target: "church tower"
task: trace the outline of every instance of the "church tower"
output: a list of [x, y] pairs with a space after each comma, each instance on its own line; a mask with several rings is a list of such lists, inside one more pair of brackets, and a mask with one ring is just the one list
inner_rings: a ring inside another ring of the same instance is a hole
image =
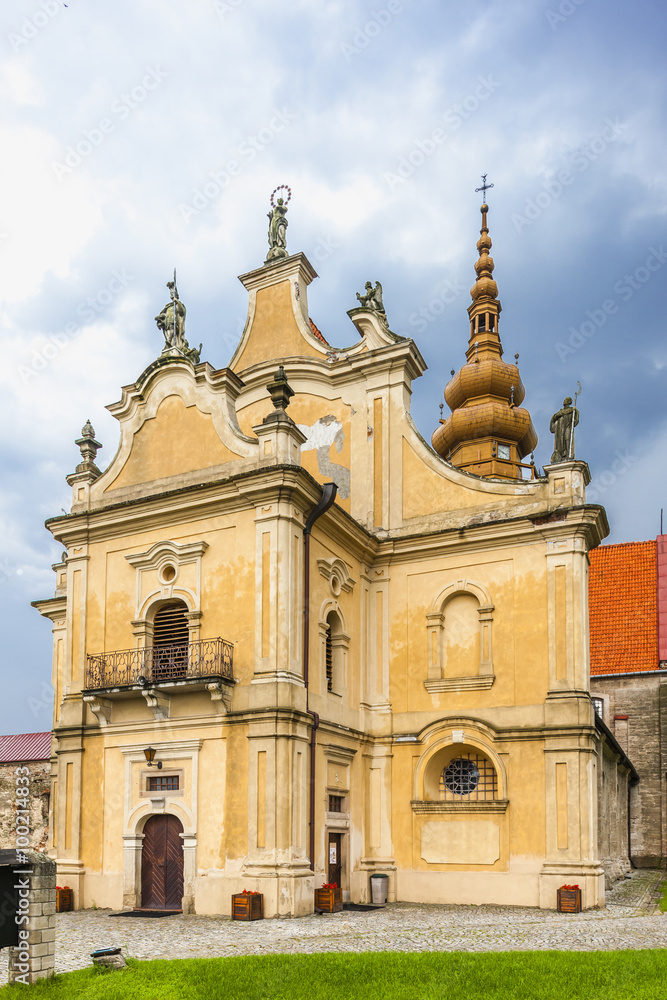
[[452, 412], [433, 433], [432, 444], [437, 453], [457, 467], [480, 476], [513, 479], [523, 479], [521, 460], [535, 449], [537, 436], [528, 411], [520, 407], [525, 395], [518, 366], [502, 361], [503, 351], [499, 331], [500, 304], [497, 283], [493, 278], [494, 262], [489, 253], [492, 244], [487, 223], [488, 204], [481, 205], [482, 226], [477, 246], [479, 257], [475, 264], [476, 281], [471, 289], [472, 303], [468, 308], [470, 323], [469, 344], [466, 353], [467, 362], [447, 384], [443, 395]]

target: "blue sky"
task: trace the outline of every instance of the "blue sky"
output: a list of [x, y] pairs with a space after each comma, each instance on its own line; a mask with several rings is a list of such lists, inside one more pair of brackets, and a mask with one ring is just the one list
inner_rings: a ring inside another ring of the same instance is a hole
[[245, 318], [246, 293], [235, 277], [264, 261], [269, 194], [280, 183], [292, 186], [287, 246], [307, 253], [320, 276], [308, 292], [311, 314], [330, 342], [341, 347], [357, 339], [346, 313], [366, 280], [381, 280], [391, 329], [414, 337], [430, 368], [413, 386], [413, 415], [424, 436], [430, 439], [450, 369], [463, 364], [479, 217], [479, 175], [488, 172], [491, 235], [502, 309], [501, 333], [507, 358], [518, 352], [527, 401], [539, 436], [538, 465], [550, 458], [549, 417], [582, 382], [576, 455], [588, 461], [594, 478], [588, 497], [606, 504], [614, 542], [655, 537], [666, 501], [665, 284], [665, 10], [657, 1], [513, 0], [482, 5], [426, 0], [355, 2], [240, 0], [89, 0], [12, 2], [0, 10], [0, 180], [0, 305], [3, 364], [0, 370], [0, 583], [5, 697], [0, 708], [0, 732], [32, 731], [50, 727], [51, 630], [28, 602], [53, 595], [52, 564], [60, 555], [42, 522], [70, 504], [65, 477], [80, 459], [73, 443], [89, 416], [102, 443], [101, 466], [114, 455], [118, 438], [115, 422], [105, 409], [157, 354], [163, 345], [153, 319], [166, 300], [165, 283], [176, 265], [191, 343], [204, 342], [203, 359], [220, 368], [230, 359]]

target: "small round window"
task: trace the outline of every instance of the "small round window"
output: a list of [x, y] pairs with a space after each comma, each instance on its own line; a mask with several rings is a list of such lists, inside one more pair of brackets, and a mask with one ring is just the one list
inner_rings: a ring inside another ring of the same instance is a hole
[[161, 568], [160, 575], [162, 582], [169, 583], [173, 582], [177, 574], [176, 569], [173, 565], [167, 564]]
[[497, 796], [497, 776], [494, 766], [488, 758], [480, 753], [463, 753], [450, 761], [443, 769], [440, 776], [440, 796], [446, 800], [455, 801], [463, 797], [473, 800], [494, 800]]
[[463, 795], [467, 795], [474, 791], [479, 783], [480, 774], [477, 766], [473, 761], [461, 758], [452, 761], [444, 771], [443, 777], [446, 788], [454, 794]]

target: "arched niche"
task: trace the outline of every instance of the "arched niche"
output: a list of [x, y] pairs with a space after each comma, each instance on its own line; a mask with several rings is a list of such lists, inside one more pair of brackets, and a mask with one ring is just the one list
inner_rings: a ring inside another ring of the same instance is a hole
[[[430, 693], [452, 690], [489, 689], [495, 680], [493, 662], [492, 631], [494, 606], [488, 593], [482, 585], [467, 579], [459, 579], [441, 590], [435, 597], [427, 614], [427, 653], [428, 675], [424, 683]], [[476, 649], [474, 662], [466, 665], [465, 672], [454, 673], [447, 663], [448, 644], [450, 657], [452, 632], [460, 631], [464, 626], [471, 630], [469, 641]], [[448, 634], [448, 605], [452, 608]], [[452, 603], [457, 601], [455, 612]], [[470, 616], [471, 607], [475, 617]]]

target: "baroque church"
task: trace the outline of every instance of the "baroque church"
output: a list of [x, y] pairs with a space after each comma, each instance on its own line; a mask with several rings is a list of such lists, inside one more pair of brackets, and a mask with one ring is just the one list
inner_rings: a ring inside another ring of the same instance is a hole
[[391, 331], [378, 286], [368, 285], [351, 311], [350, 347], [333, 348], [309, 316], [308, 291], [317, 274], [303, 253], [287, 253], [287, 202], [272, 199], [267, 260], [239, 278], [248, 292], [247, 322], [229, 367], [215, 370], [186, 342], [184, 307], [170, 281], [171, 300], [156, 320], [166, 342], [161, 354], [108, 408], [119, 423], [119, 448], [104, 473], [95, 465], [99, 443], [89, 422], [78, 440], [82, 460], [70, 476], [72, 511], [46, 522], [65, 554], [55, 568], [55, 596], [34, 604], [54, 625], [54, 707], [50, 841], [60, 883], [73, 887], [76, 907], [149, 908], [229, 915], [232, 892], [261, 890], [267, 917], [313, 913], [314, 888], [334, 880], [350, 902], [368, 901], [372, 874], [388, 874], [389, 900], [555, 907], [558, 886], [577, 882], [586, 908], [604, 904], [605, 872], [598, 831], [603, 769], [615, 768], [614, 837], [605, 849], [627, 859], [627, 786], [632, 766], [593, 710], [589, 691], [588, 554], [609, 532], [603, 507], [586, 503], [587, 464], [572, 457], [574, 410], [569, 403], [553, 418], [557, 451], [542, 473], [525, 460], [537, 442], [517, 365], [504, 362], [486, 203], [482, 219], [463, 364], [444, 389], [451, 413], [426, 443], [409, 415], [412, 384], [427, 368], [416, 343]]

